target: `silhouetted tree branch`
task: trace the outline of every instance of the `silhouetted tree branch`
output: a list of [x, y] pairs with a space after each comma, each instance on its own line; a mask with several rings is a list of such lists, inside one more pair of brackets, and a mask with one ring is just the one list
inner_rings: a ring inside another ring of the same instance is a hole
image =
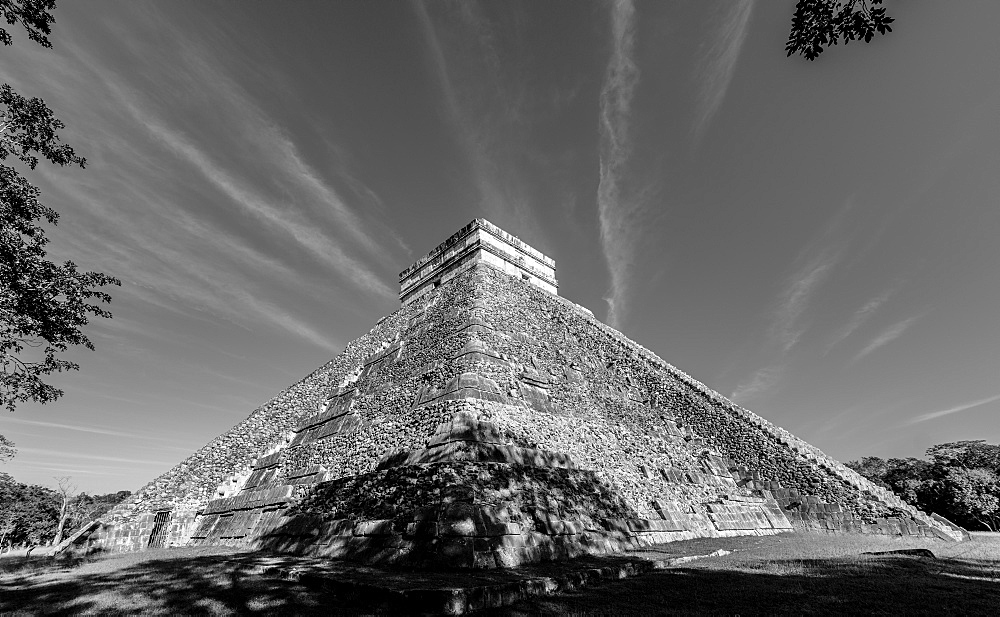
[[[39, 202], [40, 191], [13, 167], [0, 164], [0, 403], [13, 411], [19, 402], [32, 401], [45, 404], [61, 396], [63, 392], [43, 380], [44, 376], [68, 370], [78, 370], [79, 366], [58, 356], [71, 346], [80, 345], [93, 350], [93, 345], [81, 330], [91, 316], [108, 317], [112, 315], [99, 304], [110, 302], [111, 296], [97, 289], [105, 285], [121, 285], [116, 278], [97, 272], [80, 272], [72, 261], [57, 264], [45, 259], [47, 239], [43, 223], [56, 225], [58, 218], [57, 212]], [[5, 83], [0, 88], [0, 162], [12, 157], [33, 171], [41, 157], [58, 166], [73, 165], [85, 166], [86, 161], [60, 140], [58, 133], [65, 126], [40, 98], [25, 98]], [[0, 15], [11, 25], [19, 23], [26, 29], [30, 39], [48, 48], [55, 0], [0, 0]], [[7, 45], [12, 43], [10, 33], [0, 28], [0, 41]]]
[[828, 47], [843, 41], [845, 45], [853, 40], [863, 40], [867, 43], [872, 40], [876, 32], [883, 35], [893, 30], [890, 25], [895, 19], [886, 15], [885, 8], [880, 6], [884, 0], [798, 0], [792, 19], [791, 29], [785, 49], [788, 56], [798, 53], [810, 61], [814, 60]]

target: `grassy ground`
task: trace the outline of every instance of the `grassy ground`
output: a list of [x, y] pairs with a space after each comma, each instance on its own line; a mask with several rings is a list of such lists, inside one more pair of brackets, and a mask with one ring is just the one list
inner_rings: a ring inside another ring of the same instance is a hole
[[22, 561], [15, 567], [5, 567], [0, 558], [0, 614], [27, 615], [45, 614], [60, 615], [94, 614], [109, 615], [178, 615], [331, 614], [331, 607], [341, 606], [345, 613], [364, 612], [366, 605], [349, 598], [338, 598], [291, 583], [258, 575], [245, 554], [222, 547], [199, 549], [164, 549], [62, 562], [43, 560], [29, 567]]
[[[1000, 614], [1000, 535], [977, 534], [971, 542], [957, 543], [897, 538], [788, 534], [765, 538], [705, 539], [663, 546], [662, 551], [647, 551], [649, 557], [684, 554], [706, 554], [720, 547], [734, 552], [726, 556], [702, 559], [640, 577], [598, 584], [578, 591], [527, 600], [489, 614], [500, 615], [579, 614]], [[257, 556], [223, 548], [161, 550], [80, 560], [0, 559], [0, 613], [31, 614], [355, 614], [377, 610], [377, 599], [337, 595], [256, 574]], [[866, 555], [862, 552], [928, 547], [938, 558]]]
[[[492, 613], [507, 615], [609, 614], [850, 615], [1000, 615], [1000, 534], [976, 534], [971, 542], [947, 543], [943, 541], [849, 535], [785, 534], [771, 538], [746, 538], [730, 555], [704, 559], [641, 577], [595, 585], [579, 591], [525, 601]], [[924, 547], [934, 552], [935, 559], [902, 555], [863, 555], [867, 552], [889, 551]]]

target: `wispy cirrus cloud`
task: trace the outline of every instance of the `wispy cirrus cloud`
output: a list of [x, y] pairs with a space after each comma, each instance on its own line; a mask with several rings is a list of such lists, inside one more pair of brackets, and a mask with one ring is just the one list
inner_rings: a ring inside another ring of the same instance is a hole
[[898, 338], [917, 321], [920, 319], [921, 315], [917, 315], [896, 323], [887, 328], [874, 338], [854, 357], [854, 361], [859, 360], [892, 341]]
[[825, 352], [829, 352], [834, 347], [850, 336], [870, 319], [875, 313], [882, 306], [895, 294], [899, 287], [898, 284], [887, 289], [878, 295], [872, 298], [862, 306], [854, 312], [849, 322], [842, 328], [835, 333], [827, 345]]
[[363, 289], [388, 297], [392, 296], [393, 292], [380, 277], [359, 260], [350, 255], [327, 235], [306, 220], [293, 209], [276, 207], [272, 198], [255, 189], [249, 184], [238, 179], [179, 131], [169, 128], [150, 113], [141, 108], [135, 100], [112, 82], [111, 89], [118, 93], [125, 108], [135, 120], [147, 129], [150, 134], [177, 156], [186, 161], [217, 189], [242, 211], [254, 217], [299, 245], [319, 262], [331, 267]]
[[698, 82], [697, 105], [695, 120], [692, 129], [695, 141], [699, 141], [722, 104], [731, 81], [748, 31], [755, 0], [739, 0], [726, 3], [725, 14], [717, 19], [711, 42], [706, 48], [697, 65]]
[[[324, 229], [329, 244], [334, 229], [339, 236], [341, 231], [353, 241], [355, 247], [373, 258], [385, 261], [392, 260], [379, 238], [388, 234], [405, 249], [405, 244], [392, 232], [379, 225], [377, 231], [371, 231], [354, 210], [348, 206], [343, 197], [320, 176], [314, 167], [307, 162], [296, 144], [281, 127], [265, 114], [242, 87], [229, 77], [225, 70], [208, 60], [212, 55], [203, 50], [199, 53], [192, 44], [184, 47], [183, 57], [188, 74], [181, 77], [190, 81], [205, 85], [212, 90], [207, 96], [214, 101], [223, 101], [227, 108], [235, 117], [234, 121], [244, 127], [240, 133], [257, 144], [257, 151], [281, 183], [304, 194], [305, 198], [297, 202], [318, 218], [329, 218], [334, 225]], [[373, 194], [370, 189], [342, 168], [336, 171], [360, 194]]]
[[979, 407], [996, 401], [1000, 401], [1000, 395], [993, 396], [961, 404], [956, 406], [945, 409], [919, 415], [907, 421], [904, 425], [912, 425]]
[[78, 459], [85, 460], [104, 461], [108, 462], [147, 465], [166, 466], [172, 464], [167, 462], [145, 459], [120, 457], [84, 454], [82, 453], [30, 447], [19, 448], [19, 453], [24, 454], [38, 455], [47, 457], [51, 460], [74, 460]]
[[85, 426], [43, 421], [31, 420], [20, 418], [3, 418], [0, 423], [9, 423], [66, 430], [70, 431], [137, 439], [143, 439], [157, 441], [163, 441], [162, 437], [144, 435], [111, 429], [93, 426]]
[[[380, 238], [387, 235], [408, 251], [395, 234], [376, 223], [374, 232], [304, 158], [295, 143], [278, 124], [265, 114], [246, 91], [230, 77], [230, 73], [210, 58], [216, 55], [194, 43], [178, 46], [178, 55], [158, 64], [158, 73], [172, 85], [172, 91], [197, 93], [210, 106], [226, 108], [224, 119], [237, 143], [227, 145], [234, 156], [247, 154], [258, 171], [251, 180], [240, 175], [203, 147], [207, 140], [177, 127], [149, 101], [144, 100], [125, 78], [89, 53], [83, 44], [69, 36], [62, 43], [71, 53], [78, 70], [67, 75], [80, 83], [80, 69], [88, 72], [103, 89], [104, 104], [123, 112], [181, 160], [185, 161], [246, 214], [254, 217], [270, 231], [285, 234], [291, 246], [296, 246], [361, 289], [387, 299], [396, 293], [369, 264], [370, 260], [393, 262]], [[81, 84], [63, 85], [67, 62], [57, 63], [45, 75], [51, 89], [81, 94]], [[138, 56], [146, 53], [136, 33], [124, 33], [120, 42]], [[372, 191], [343, 169], [336, 170], [355, 191], [366, 195]], [[167, 19], [146, 25], [177, 30]], [[122, 132], [120, 125], [104, 132], [109, 139]], [[170, 109], [168, 101], [158, 100], [159, 106]], [[245, 161], [239, 161], [242, 170], [250, 168]], [[275, 186], [263, 188], [263, 178]], [[184, 41], [183, 32], [176, 31], [176, 37]]]
[[774, 386], [781, 378], [785, 371], [785, 367], [780, 365], [774, 365], [757, 370], [748, 380], [741, 382], [731, 394], [729, 398], [739, 404], [743, 405], [756, 398]]
[[821, 230], [817, 237], [806, 245], [793, 262], [792, 271], [781, 287], [774, 304], [761, 353], [766, 360], [750, 377], [739, 383], [731, 397], [747, 400], [758, 396], [778, 385], [790, 368], [787, 357], [806, 334], [811, 324], [808, 313], [816, 295], [842, 262], [850, 244], [842, 232], [845, 220], [853, 205], [849, 199]]
[[641, 227], [641, 202], [637, 203], [626, 187], [626, 169], [633, 147], [630, 130], [634, 93], [641, 77], [635, 59], [636, 29], [636, 11], [632, 0], [618, 0], [611, 4], [611, 55], [605, 73], [600, 98], [599, 134], [600, 138], [600, 172], [597, 199], [602, 250], [610, 271], [611, 287], [605, 299], [608, 305], [608, 324], [618, 327], [625, 311], [625, 305], [630, 289], [631, 270], [634, 264], [636, 245]]
[[[58, 191], [72, 207], [73, 232], [62, 235], [62, 225], [53, 232], [62, 236], [55, 250], [121, 277], [127, 285], [114, 294], [119, 301], [136, 293], [159, 305], [176, 309], [182, 303], [195, 310], [181, 311], [192, 317], [202, 310], [252, 331], [264, 324], [291, 332], [331, 352], [343, 344], [297, 314], [297, 309], [275, 300], [274, 284], [297, 297], [315, 295], [315, 302], [329, 301], [329, 290], [307, 284], [321, 269], [301, 267], [305, 256], [326, 271], [321, 278], [339, 278], [384, 300], [396, 293], [371, 265], [367, 253], [386, 258], [377, 233], [373, 234], [303, 158], [291, 139], [262, 113], [246, 93], [211, 65], [183, 54], [161, 63], [176, 65], [166, 72], [170, 93], [183, 93], [196, 82], [198, 95], [224, 102], [226, 130], [240, 145], [187, 132], [174, 126], [179, 115], [157, 111], [171, 109], [169, 96], [156, 99], [139, 95], [132, 82], [69, 36], [59, 44], [72, 53], [42, 57], [46, 69], [34, 71], [47, 89], [46, 100], [63, 111], [69, 127], [86, 127], [90, 172], [79, 174], [39, 167], [48, 199]], [[256, 170], [235, 166], [241, 156], [255, 160]], [[232, 157], [221, 157], [207, 149], [215, 143]], [[10, 81], [26, 83], [26, 77], [15, 72]], [[73, 104], [87, 99], [100, 101], [100, 105]]]
[[[113, 200], [103, 193], [93, 194], [88, 186], [43, 169], [42, 173], [51, 187], [65, 194], [71, 194], [77, 208], [94, 218], [93, 232], [80, 227], [75, 231], [77, 238], [84, 240], [75, 248], [78, 254], [106, 262], [105, 267], [124, 280], [125, 284], [116, 295], [128, 294], [169, 310], [177, 310], [178, 302], [249, 329], [248, 323], [264, 323], [283, 329], [330, 351], [340, 349], [342, 343], [291, 313], [288, 309], [253, 292], [253, 281], [243, 278], [239, 269], [226, 266], [226, 262], [238, 263], [256, 273], [270, 275], [276, 280], [294, 280], [296, 273], [291, 269], [251, 248], [222, 231], [206, 226], [179, 210], [170, 208], [154, 195], [145, 195], [140, 201], [160, 212], [171, 212], [171, 217], [160, 225], [152, 226], [119, 215]], [[187, 232], [179, 237], [197, 238], [199, 243], [221, 253], [211, 260], [203, 254], [193, 253], [177, 243], [178, 231]], [[116, 238], [141, 239], [139, 243], [119, 242], [108, 244], [105, 240], [108, 229], [113, 229]], [[157, 281], [155, 286], [144, 285], [142, 281]], [[136, 190], [122, 186], [125, 195]]]
[[836, 248], [827, 248], [809, 260], [793, 274], [784, 288], [775, 311], [770, 333], [783, 352], [789, 351], [800, 339], [805, 332], [806, 327], [802, 322], [802, 317], [809, 305], [812, 296], [831, 273], [842, 257], [842, 251]]
[[[224, 119], [243, 146], [253, 144], [252, 158], [268, 179], [297, 197], [296, 206], [328, 225], [321, 225], [332, 241], [352, 240], [354, 249], [367, 254], [368, 258], [397, 265], [381, 239], [388, 236], [405, 251], [410, 251], [396, 233], [380, 221], [361, 216], [356, 203], [353, 207], [305, 158], [291, 135], [261, 107], [256, 99], [233, 77], [244, 69], [242, 55], [234, 51], [222, 36], [209, 43], [189, 36], [189, 29], [164, 16], [157, 8], [148, 6], [132, 12], [127, 22], [110, 20], [106, 25], [132, 56], [146, 57], [157, 75], [189, 99], [200, 99], [208, 106], [225, 110]], [[379, 201], [373, 191], [350, 172], [346, 165], [340, 164], [326, 171], [341, 179], [357, 195]], [[159, 57], [148, 57], [148, 37], [153, 34], [161, 38], [166, 31], [173, 52]], [[94, 58], [88, 58], [84, 44], [71, 38], [65, 42], [74, 54], [87, 59], [87, 65], [95, 65]], [[282, 81], [283, 77], [266, 67], [254, 65], [253, 71], [265, 71], [269, 82]]]
[[[521, 157], [510, 157], [508, 150], [519, 150], [522, 134], [519, 97], [510, 94], [501, 79], [500, 49], [491, 25], [477, 3], [471, 1], [453, 4], [414, 2], [414, 6], [428, 49], [433, 71], [439, 83], [447, 112], [447, 119], [454, 129], [454, 137], [469, 167], [472, 182], [479, 195], [479, 206], [496, 222], [507, 221], [517, 229], [531, 229], [537, 237], [541, 232], [521, 175], [518, 170]], [[438, 20], [448, 21], [449, 41], [462, 48], [457, 51], [452, 50], [440, 34], [436, 24]], [[459, 84], [476, 83], [476, 90], [468, 91]], [[427, 7], [441, 9], [433, 16]]]

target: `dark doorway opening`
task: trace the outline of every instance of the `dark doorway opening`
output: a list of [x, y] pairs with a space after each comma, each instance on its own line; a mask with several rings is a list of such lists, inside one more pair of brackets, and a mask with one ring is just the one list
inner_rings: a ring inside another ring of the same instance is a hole
[[163, 548], [165, 543], [171, 511], [157, 511], [154, 517], [153, 525], [148, 544], [148, 548]]

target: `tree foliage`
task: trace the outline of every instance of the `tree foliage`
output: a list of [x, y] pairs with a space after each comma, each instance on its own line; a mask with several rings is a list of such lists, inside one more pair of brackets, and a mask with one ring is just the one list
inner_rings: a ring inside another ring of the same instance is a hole
[[21, 484], [7, 476], [0, 479], [0, 548], [20, 545], [24, 546], [44, 544], [53, 537], [58, 524], [59, 498], [55, 492], [42, 486]]
[[1000, 446], [988, 444], [983, 440], [970, 440], [940, 444], [927, 449], [927, 455], [934, 461], [946, 466], [970, 468], [985, 468], [1000, 473]]
[[16, 448], [14, 443], [4, 436], [0, 434], [0, 462], [5, 462], [11, 459], [16, 453]]
[[792, 25], [785, 49], [788, 56], [798, 53], [810, 61], [814, 60], [828, 47], [843, 41], [845, 45], [854, 40], [871, 41], [876, 33], [883, 34], [893, 31], [890, 25], [895, 19], [886, 15], [886, 10], [882, 5], [883, 0], [798, 0], [792, 19]]
[[[29, 39], [47, 48], [51, 48], [51, 43], [47, 37], [51, 32], [51, 24], [55, 22], [51, 12], [55, 7], [56, 0], [0, 0], [0, 14], [8, 25], [21, 24], [27, 32]], [[0, 41], [5, 45], [12, 45], [12, 37], [7, 30], [0, 28]]]
[[945, 481], [942, 485], [942, 498], [954, 512], [961, 512], [991, 531], [996, 531], [1000, 522], [1000, 476], [988, 469], [959, 467], [947, 469]]
[[992, 531], [1000, 529], [1000, 446], [989, 444], [982, 440], [943, 443], [927, 449], [927, 461], [914, 458], [884, 460], [878, 457], [864, 457], [858, 461], [850, 461], [847, 465], [873, 482], [890, 489], [902, 499], [923, 510], [937, 513], [969, 529], [986, 529]]
[[87, 523], [104, 515], [113, 507], [131, 495], [130, 491], [122, 491], [101, 495], [89, 495], [85, 493], [67, 496], [63, 490], [67, 485], [68, 479], [64, 479], [58, 491], [43, 486], [18, 483], [9, 475], [0, 472], [0, 551], [15, 546], [46, 545], [57, 541], [62, 521], [62, 537], [69, 537]]
[[[0, 365], [0, 403], [13, 411], [18, 403], [28, 401], [47, 403], [64, 393], [43, 380], [44, 376], [63, 371], [80, 369], [78, 365], [59, 356], [71, 346], [95, 347], [81, 331], [89, 316], [110, 317], [110, 313], [100, 306], [112, 299], [98, 287], [121, 284], [116, 278], [97, 272], [81, 272], [71, 260], [58, 265], [46, 258], [47, 239], [43, 224], [56, 225], [58, 218], [57, 212], [39, 202], [40, 192], [14, 167], [2, 164], [0, 168]], [[0, 87], [0, 162], [12, 158], [32, 171], [42, 158], [53, 164], [85, 166], [86, 161], [60, 140], [58, 132], [65, 127], [41, 99], [24, 97], [5, 84]], [[30, 39], [48, 47], [54, 0], [0, 0], [0, 11], [8, 24], [22, 23]], [[6, 30], [0, 30], [0, 40], [9, 45], [12, 39]]]

